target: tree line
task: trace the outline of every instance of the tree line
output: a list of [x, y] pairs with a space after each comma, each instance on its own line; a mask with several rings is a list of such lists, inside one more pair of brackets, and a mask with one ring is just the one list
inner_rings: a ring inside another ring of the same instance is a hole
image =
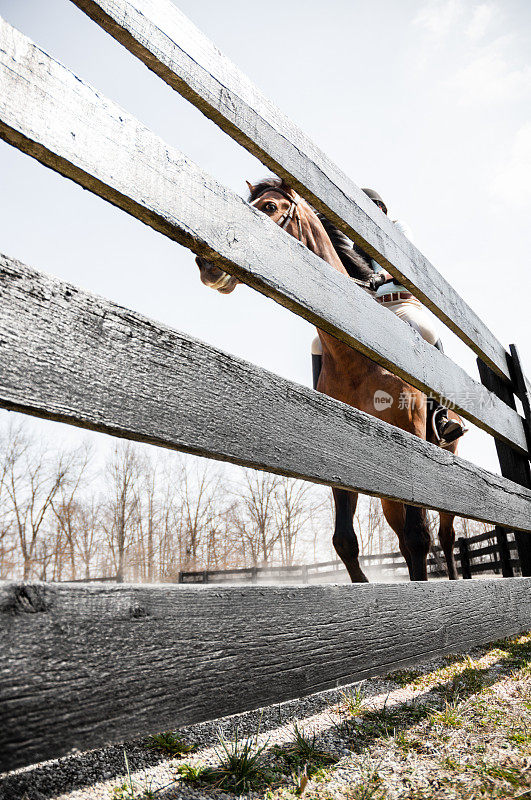
[[[32, 578], [55, 581], [115, 576], [120, 580], [157, 582], [176, 580], [179, 571], [306, 563], [336, 558], [331, 543], [333, 527], [333, 510], [330, 490], [303, 481], [249, 469], [230, 467], [196, 457], [168, 452], [122, 440], [113, 443], [103, 464], [99, 463], [89, 438], [81, 445], [69, 448], [33, 435], [25, 424], [16, 422], [0, 429], [0, 578]], [[354, 521], [364, 554], [398, 550], [396, 537], [386, 524], [377, 498], [362, 498]], [[473, 533], [486, 527], [461, 520], [461, 534]]]

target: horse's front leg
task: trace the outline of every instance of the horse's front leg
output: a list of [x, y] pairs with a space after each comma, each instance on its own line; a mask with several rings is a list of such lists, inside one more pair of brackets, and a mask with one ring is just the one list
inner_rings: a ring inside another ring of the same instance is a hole
[[338, 555], [344, 563], [352, 582], [369, 582], [359, 566], [359, 547], [353, 524], [353, 517], [356, 509], [358, 494], [350, 491], [332, 488], [335, 505], [335, 529], [333, 539], [333, 545]]
[[458, 580], [458, 575], [454, 555], [455, 533], [453, 525], [454, 515], [440, 512], [439, 541], [444, 553], [447, 565], [448, 574], [449, 580]]
[[411, 581], [424, 581], [428, 580], [427, 571], [427, 558], [430, 547], [430, 535], [426, 511], [425, 509], [413, 506], [405, 505], [405, 520], [403, 534], [403, 540], [405, 546], [409, 552], [410, 558], [408, 565]]
[[411, 506], [395, 501], [382, 498], [382, 506], [385, 518], [398, 537], [400, 550], [406, 561], [411, 580], [427, 580], [427, 557], [430, 545], [430, 534], [425, 509]]

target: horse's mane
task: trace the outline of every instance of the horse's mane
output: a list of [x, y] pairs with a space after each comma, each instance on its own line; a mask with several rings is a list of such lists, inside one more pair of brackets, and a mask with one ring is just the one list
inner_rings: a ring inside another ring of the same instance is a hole
[[[350, 276], [362, 280], [367, 280], [373, 273], [370, 263], [370, 257], [354, 244], [332, 223], [321, 213], [316, 211], [311, 205], [307, 203], [309, 207], [317, 216], [324, 228], [339, 258]], [[248, 201], [253, 202], [266, 188], [282, 190], [289, 193], [293, 190], [283, 179], [272, 176], [262, 180], [252, 187]]]

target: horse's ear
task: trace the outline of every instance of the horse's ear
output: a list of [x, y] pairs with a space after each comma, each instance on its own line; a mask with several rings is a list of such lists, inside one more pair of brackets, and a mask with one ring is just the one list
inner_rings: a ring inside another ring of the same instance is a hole
[[255, 188], [250, 182], [246, 180], [246, 183], [248, 187], [251, 194], [254, 192]]

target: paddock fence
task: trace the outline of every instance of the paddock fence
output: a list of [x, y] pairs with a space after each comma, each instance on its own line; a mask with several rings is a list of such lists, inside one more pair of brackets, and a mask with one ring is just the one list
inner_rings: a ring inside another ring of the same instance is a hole
[[[467, 419], [494, 437], [503, 474], [499, 476], [367, 415], [8, 257], [0, 256], [0, 406], [122, 437], [477, 519], [513, 532], [523, 577], [502, 580], [349, 586], [247, 587], [91, 585], [6, 582], [0, 583], [2, 726], [0, 733], [0, 767], [7, 770], [38, 760], [281, 701], [354, 681], [531, 627], [531, 570], [530, 387], [514, 344], [506, 349], [446, 280], [357, 187], [167, 0], [72, 0], [96, 23], [333, 221], [436, 314], [477, 354], [480, 382], [420, 338], [415, 331], [143, 125], [8, 24], [0, 21], [0, 138], [180, 244], [213, 261], [245, 283], [379, 363], [415, 387], [453, 405]], [[207, 402], [212, 423], [205, 427], [203, 410]]]
[[[286, 582], [295, 583], [348, 582], [348, 574], [341, 560], [336, 559], [316, 563], [282, 566], [283, 565], [211, 570], [179, 571], [178, 582], [182, 584], [207, 583], [277, 583]], [[495, 529], [469, 537], [459, 537], [454, 548], [454, 556], [459, 572], [464, 579], [470, 579], [473, 574], [491, 573], [505, 577], [511, 577], [522, 572], [513, 535]], [[373, 576], [408, 579], [408, 570], [402, 554], [398, 551], [360, 555], [360, 563], [370, 580]], [[433, 543], [428, 558], [428, 572], [431, 577], [447, 577], [446, 564], [442, 548]]]

